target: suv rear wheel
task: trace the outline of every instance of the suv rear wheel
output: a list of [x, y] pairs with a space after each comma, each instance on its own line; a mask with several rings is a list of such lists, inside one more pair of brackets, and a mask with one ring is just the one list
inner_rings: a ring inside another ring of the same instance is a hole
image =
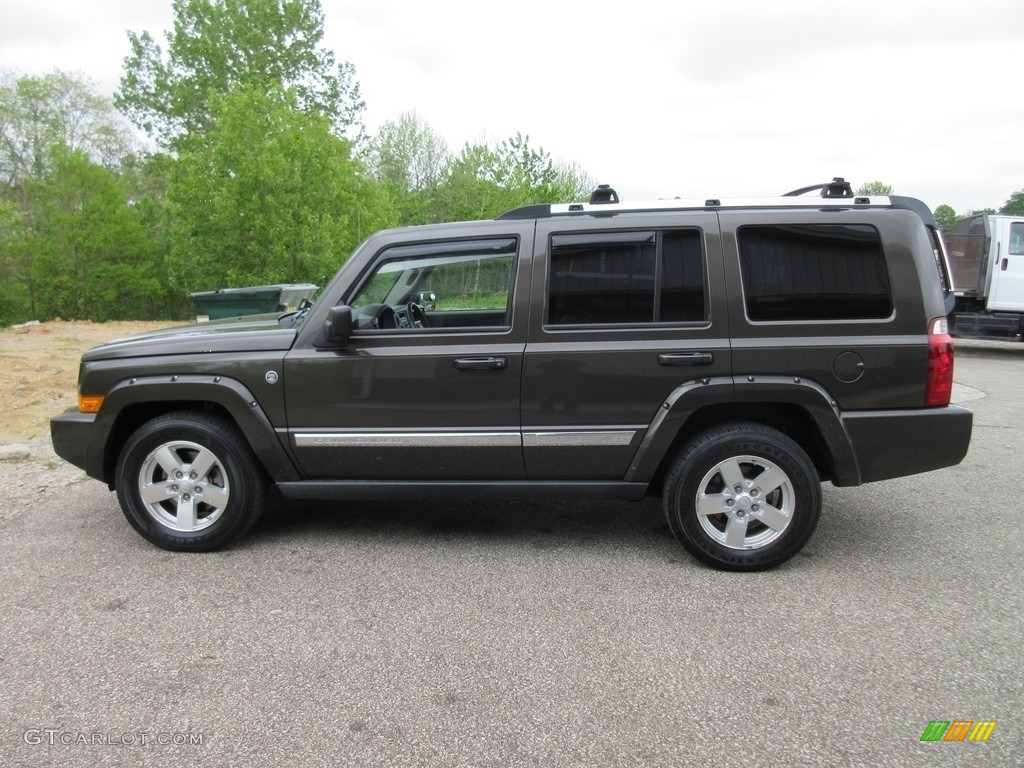
[[119, 457], [115, 477], [118, 499], [127, 520], [147, 540], [166, 549], [184, 551], [209, 551], [220, 547], [248, 531], [261, 516], [265, 504], [266, 482], [262, 468], [233, 424], [224, 419], [201, 412], [169, 413], [144, 424], [128, 439]]
[[673, 533], [693, 556], [717, 568], [728, 570], [761, 570], [776, 566], [796, 554], [811, 536], [819, 515], [821, 503], [820, 481], [813, 463], [799, 444], [777, 430], [754, 422], [721, 425], [699, 435], [684, 447], [672, 464], [665, 483], [663, 499], [664, 514]]

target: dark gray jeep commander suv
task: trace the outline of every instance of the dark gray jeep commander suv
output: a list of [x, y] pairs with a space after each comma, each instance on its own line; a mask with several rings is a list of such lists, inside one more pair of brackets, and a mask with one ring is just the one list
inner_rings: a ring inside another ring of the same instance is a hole
[[955, 465], [968, 450], [973, 414], [951, 403], [953, 348], [945, 320], [952, 304], [945, 253], [932, 216], [922, 202], [905, 197], [856, 197], [842, 179], [780, 198], [622, 203], [604, 186], [586, 203], [530, 206], [490, 220], [377, 232], [359, 247], [313, 304], [281, 316], [216, 321], [117, 340], [84, 353], [79, 374], [80, 407], [52, 419], [52, 438], [57, 454], [114, 488], [127, 520], [143, 537], [166, 549], [198, 551], [219, 547], [248, 531], [261, 515], [272, 489], [284, 497], [306, 499], [389, 499], [512, 496], [638, 499], [660, 493], [670, 529], [694, 556], [718, 568], [756, 571], [782, 563], [806, 544], [820, 515], [822, 479], [847, 487]]

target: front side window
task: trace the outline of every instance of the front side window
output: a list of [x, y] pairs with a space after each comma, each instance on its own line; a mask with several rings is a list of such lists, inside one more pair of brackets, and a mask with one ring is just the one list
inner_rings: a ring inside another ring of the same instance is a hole
[[753, 321], [807, 321], [888, 318], [892, 311], [889, 278], [879, 236], [875, 228], [865, 225], [774, 225], [743, 227], [737, 232], [747, 315]]
[[1010, 241], [1008, 249], [1009, 255], [1024, 255], [1024, 222], [1012, 222], [1010, 228]]
[[669, 231], [629, 231], [554, 235], [552, 239], [548, 290], [547, 321], [548, 325], [615, 325], [649, 323], [703, 322], [706, 318], [702, 238], [699, 230], [673, 230]]
[[376, 330], [428, 328], [509, 327], [511, 291], [517, 242], [513, 237], [504, 239], [396, 247], [383, 251], [376, 267], [363, 282], [351, 301], [354, 325], [357, 330]]

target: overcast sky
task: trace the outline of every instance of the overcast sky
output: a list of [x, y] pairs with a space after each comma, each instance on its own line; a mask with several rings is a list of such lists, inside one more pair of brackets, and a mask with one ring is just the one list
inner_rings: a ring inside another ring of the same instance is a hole
[[[559, 160], [577, 164], [598, 181], [612, 184], [628, 201], [676, 196], [702, 198], [776, 194], [842, 175], [857, 185], [877, 179], [934, 207], [946, 202], [959, 212], [1001, 205], [1024, 184], [1024, 2], [981, 0], [957, 4], [904, 0], [768, 0], [540, 2], [325, 0], [326, 46], [355, 67], [367, 108], [368, 131], [406, 111], [414, 111], [458, 150], [465, 141], [499, 141], [520, 131]], [[56, 69], [85, 74], [107, 95], [117, 88], [128, 45], [126, 31], [149, 31], [161, 44], [172, 23], [171, 0], [0, 0], [0, 69], [38, 76]]]

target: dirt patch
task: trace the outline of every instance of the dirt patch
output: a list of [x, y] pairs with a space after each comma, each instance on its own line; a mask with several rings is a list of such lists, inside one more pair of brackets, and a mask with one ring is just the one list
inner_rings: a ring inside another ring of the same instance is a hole
[[77, 379], [80, 356], [87, 349], [114, 339], [149, 330], [181, 325], [172, 321], [95, 323], [57, 321], [0, 329], [0, 445], [48, 435], [50, 418], [77, 404]]

